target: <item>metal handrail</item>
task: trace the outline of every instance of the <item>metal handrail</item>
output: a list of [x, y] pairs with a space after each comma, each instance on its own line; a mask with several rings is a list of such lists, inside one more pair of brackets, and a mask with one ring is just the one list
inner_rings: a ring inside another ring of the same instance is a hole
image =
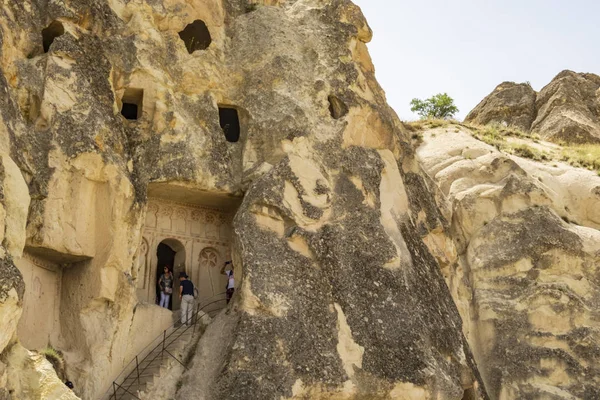
[[[174, 343], [193, 326], [193, 335], [199, 319], [198, 316], [206, 307], [228, 299], [223, 298], [206, 303], [200, 308], [200, 302], [185, 325], [178, 321], [163, 331], [163, 333], [155, 338], [138, 353], [126, 366], [113, 382], [112, 393], [110, 388], [107, 393], [109, 399], [118, 400], [118, 390], [122, 389], [126, 393], [139, 400], [139, 398], [130, 391], [136, 380], [141, 385], [140, 377], [159, 356], [163, 356], [165, 352], [179, 363], [185, 368], [187, 368], [183, 363], [168, 350], [168, 347]], [[143, 365], [150, 355], [158, 349], [162, 345], [161, 351], [148, 363], [140, 370], [140, 366]], [[122, 374], [127, 371], [135, 360], [136, 365], [122, 380], [121, 384], [117, 383]], [[154, 343], [162, 337], [162, 338], [139, 362], [139, 357]], [[134, 372], [137, 374], [137, 379], [133, 379], [126, 388], [124, 383], [131, 377]], [[226, 294], [226, 291], [202, 300], [207, 301]], [[172, 337], [177, 331], [181, 331], [179, 335], [165, 345], [166, 341]], [[195, 321], [191, 325], [186, 324], [191, 320]], [[167, 331], [173, 329], [168, 335]]]

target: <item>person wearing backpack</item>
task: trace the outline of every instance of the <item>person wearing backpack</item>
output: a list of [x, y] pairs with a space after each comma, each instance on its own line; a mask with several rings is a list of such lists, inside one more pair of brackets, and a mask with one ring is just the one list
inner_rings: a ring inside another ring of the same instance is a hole
[[183, 324], [192, 325], [192, 320], [194, 308], [195, 288], [192, 282], [188, 279], [188, 275], [183, 271], [179, 273], [180, 285], [181, 314], [181, 323]]
[[159, 277], [158, 284], [160, 288], [160, 306], [165, 308], [169, 307], [170, 298], [172, 294], [173, 290], [173, 282], [174, 278], [172, 273], [167, 265], [164, 266], [164, 273]]

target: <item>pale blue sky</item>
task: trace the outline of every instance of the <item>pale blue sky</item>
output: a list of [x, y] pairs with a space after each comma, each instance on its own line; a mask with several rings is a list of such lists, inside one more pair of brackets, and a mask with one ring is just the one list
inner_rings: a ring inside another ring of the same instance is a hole
[[375, 65], [377, 78], [386, 92], [388, 101], [404, 121], [418, 118], [410, 110], [409, 102], [413, 97], [426, 98], [439, 92], [447, 92], [455, 101], [460, 110], [458, 117], [462, 118], [502, 81], [529, 82], [538, 91], [563, 69], [600, 74], [600, 0], [435, 0], [354, 0], [361, 8], [374, 32], [374, 39], [368, 46]]

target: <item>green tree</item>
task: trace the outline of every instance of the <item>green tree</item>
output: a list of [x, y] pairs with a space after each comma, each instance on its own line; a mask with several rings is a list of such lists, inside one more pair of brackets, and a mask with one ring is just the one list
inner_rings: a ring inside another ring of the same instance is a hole
[[420, 115], [422, 119], [432, 118], [441, 119], [448, 119], [453, 117], [459, 110], [454, 104], [454, 100], [445, 93], [441, 94], [437, 94], [426, 100], [422, 100], [415, 98], [411, 101], [411, 111], [415, 112]]

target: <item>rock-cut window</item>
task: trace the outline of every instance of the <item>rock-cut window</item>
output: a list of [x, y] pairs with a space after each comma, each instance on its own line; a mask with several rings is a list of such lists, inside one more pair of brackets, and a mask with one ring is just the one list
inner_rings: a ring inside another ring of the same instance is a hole
[[56, 38], [64, 34], [65, 32], [63, 24], [59, 21], [53, 21], [48, 27], [42, 30], [42, 36], [44, 53], [47, 53], [49, 51], [52, 44]]
[[197, 20], [192, 23], [187, 25], [183, 31], [179, 32], [179, 36], [184, 42], [187, 49], [190, 54], [197, 50], [202, 50], [206, 49], [210, 46], [212, 39], [209, 31], [205, 23], [201, 20]]
[[219, 108], [219, 113], [220, 125], [225, 135], [226, 140], [229, 142], [237, 142], [240, 137], [240, 131], [241, 131], [239, 118], [237, 109], [229, 107], [221, 106]]
[[131, 120], [137, 120], [142, 117], [143, 109], [143, 97], [144, 91], [142, 89], [128, 88], [125, 92], [122, 98], [122, 104], [121, 113], [126, 119]]

